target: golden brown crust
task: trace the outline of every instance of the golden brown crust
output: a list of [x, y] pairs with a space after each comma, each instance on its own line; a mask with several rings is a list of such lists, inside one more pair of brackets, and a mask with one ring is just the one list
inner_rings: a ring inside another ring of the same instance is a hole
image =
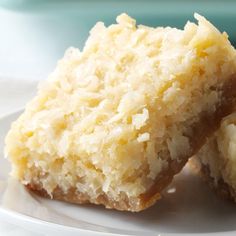
[[[161, 198], [161, 192], [172, 180], [174, 175], [178, 173], [183, 168], [189, 157], [193, 156], [201, 147], [205, 142], [207, 137], [209, 137], [220, 126], [221, 119], [233, 112], [233, 108], [236, 103], [236, 74], [222, 87], [221, 95], [222, 99], [216, 108], [215, 111], [210, 113], [206, 112], [202, 113], [199, 120], [194, 124], [190, 123], [186, 124], [192, 127], [191, 132], [184, 134], [190, 139], [191, 150], [183, 156], [180, 157], [176, 160], [171, 160], [169, 153], [164, 153], [162, 158], [169, 160], [169, 167], [160, 173], [153, 185], [147, 192], [136, 197], [129, 198], [126, 193], [121, 193], [118, 200], [112, 199], [108, 194], [104, 193], [95, 199], [91, 199], [86, 193], [77, 192], [75, 188], [70, 189], [66, 194], [60, 188], [56, 188], [53, 192], [50, 197], [45, 190], [40, 186], [33, 183], [28, 184], [26, 187], [32, 191], [42, 196], [64, 201], [80, 204], [87, 203], [91, 203], [99, 205], [101, 204], [108, 208], [113, 208], [119, 210], [123, 210], [137, 212], [145, 209], [154, 204], [157, 200]], [[220, 184], [223, 187], [217, 188], [226, 195], [232, 196], [236, 199], [234, 194], [233, 196], [230, 189], [229, 191], [229, 186], [225, 186], [225, 184]], [[205, 173], [209, 173], [206, 170]]]
[[87, 194], [78, 192], [75, 188], [71, 189], [66, 193], [64, 193], [62, 189], [58, 188], [53, 191], [52, 196], [52, 197], [48, 195], [48, 194], [41, 186], [33, 184], [29, 184], [25, 186], [31, 191], [41, 196], [54, 199], [68, 202], [77, 204], [81, 204], [92, 203], [98, 205], [103, 205], [107, 208], [111, 209], [115, 209], [123, 211], [123, 210], [136, 212], [146, 208], [160, 198], [159, 194], [156, 195], [152, 202], [150, 201], [145, 203], [141, 203], [141, 199], [139, 198], [128, 198], [126, 194], [120, 194], [119, 200], [117, 201], [111, 198], [105, 193], [104, 193], [95, 199], [91, 200]]

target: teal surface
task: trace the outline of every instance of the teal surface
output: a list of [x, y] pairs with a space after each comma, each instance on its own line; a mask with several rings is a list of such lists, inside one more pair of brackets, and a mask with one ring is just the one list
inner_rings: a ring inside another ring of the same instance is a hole
[[[36, 76], [44, 76], [54, 67], [55, 63], [63, 54], [66, 48], [73, 46], [82, 48], [92, 26], [98, 21], [103, 21], [107, 24], [113, 23], [118, 14], [125, 12], [136, 18], [138, 23], [153, 26], [171, 26], [183, 28], [187, 20], [193, 20], [193, 13], [197, 12], [203, 15], [218, 27], [221, 31], [225, 31], [229, 34], [231, 42], [236, 45], [236, 1], [231, 0], [225, 1], [220, 1], [200, 0], [196, 1], [188, 0], [156, 0], [148, 0], [144, 1], [138, 0], [119, 0], [76, 0], [61, 1], [59, 0], [20, 0], [16, 1], [10, 0], [0, 0], [0, 28], [1, 32], [0, 45], [0, 57], [3, 52], [15, 60], [8, 59], [8, 64], [0, 59], [0, 72], [10, 74], [9, 70], [13, 70], [13, 63], [19, 75]], [[28, 74], [24, 66], [23, 62], [27, 62], [33, 72]], [[19, 64], [17, 60], [21, 61], [21, 73], [17, 69]], [[1, 62], [3, 63], [4, 68], [1, 68]]]

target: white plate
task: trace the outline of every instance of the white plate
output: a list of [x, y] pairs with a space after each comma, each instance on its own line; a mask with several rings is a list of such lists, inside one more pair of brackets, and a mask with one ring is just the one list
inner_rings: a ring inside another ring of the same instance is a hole
[[163, 236], [191, 235], [226, 235], [236, 235], [236, 205], [230, 202], [224, 201], [216, 197], [201, 180], [186, 168], [175, 179], [165, 192], [163, 198], [154, 206], [142, 212], [138, 213], [121, 212], [112, 210], [107, 210], [100, 206], [86, 205], [75, 205], [41, 198], [28, 192], [15, 180], [9, 178], [9, 174], [10, 166], [7, 160], [3, 158], [4, 141], [4, 137], [10, 126], [10, 123], [18, 117], [19, 112], [0, 118], [0, 149], [2, 150], [0, 161], [0, 218], [12, 223], [20, 226], [32, 231], [51, 235], [54, 233], [58, 235], [121, 235], [159, 235]]

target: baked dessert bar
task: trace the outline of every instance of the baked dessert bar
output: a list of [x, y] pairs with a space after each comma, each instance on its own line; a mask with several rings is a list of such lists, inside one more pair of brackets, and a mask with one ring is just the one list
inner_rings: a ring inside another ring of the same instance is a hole
[[196, 163], [204, 178], [215, 191], [221, 196], [225, 198], [234, 200], [236, 203], [236, 112], [227, 117], [222, 121], [220, 129], [213, 135], [201, 149], [195, 158]]
[[12, 164], [12, 175], [19, 180], [29, 189], [41, 195], [75, 203], [87, 203], [102, 204], [108, 208], [131, 211], [140, 211], [154, 204], [159, 198], [162, 190], [182, 168], [190, 157], [195, 154], [205, 141], [219, 125], [222, 118], [232, 112], [232, 108], [235, 104], [236, 82], [236, 52], [228, 40], [226, 33], [222, 34], [202, 16], [195, 14], [198, 24], [188, 22], [183, 30], [167, 27], [153, 28], [141, 25], [137, 26], [135, 20], [122, 13], [117, 19], [117, 23], [107, 27], [99, 21], [93, 28], [83, 50], [72, 48], [68, 49], [64, 57], [59, 63], [44, 85], [40, 87], [36, 96], [26, 107], [25, 111], [13, 124], [6, 138], [6, 154]]

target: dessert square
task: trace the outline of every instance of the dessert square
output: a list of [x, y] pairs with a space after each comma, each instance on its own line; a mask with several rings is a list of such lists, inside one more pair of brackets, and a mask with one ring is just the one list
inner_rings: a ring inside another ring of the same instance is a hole
[[86, 203], [101, 204], [108, 208], [131, 211], [140, 211], [154, 204], [161, 196], [161, 192], [182, 168], [190, 157], [195, 154], [205, 141], [219, 125], [222, 118], [232, 112], [232, 108], [235, 104], [236, 78], [236, 52], [229, 41], [226, 33], [221, 33], [202, 16], [195, 14], [198, 24], [188, 22], [182, 30], [169, 27], [160, 27], [154, 28], [136, 24], [135, 20], [122, 13], [117, 19], [117, 23], [107, 27], [101, 22], [97, 23], [92, 30], [83, 50], [70, 48], [43, 86], [39, 87], [37, 95], [26, 107], [24, 112], [13, 124], [6, 138], [6, 154], [12, 164], [12, 175], [34, 192], [52, 198], [77, 203]]
[[236, 202], [236, 113], [233, 113], [227, 117], [223, 120], [219, 129], [214, 135], [207, 140], [207, 142], [200, 150], [196, 155], [194, 160], [194, 164], [198, 169], [203, 177], [208, 183], [210, 187], [214, 189], [218, 195], [222, 196], [223, 198], [230, 199]]

